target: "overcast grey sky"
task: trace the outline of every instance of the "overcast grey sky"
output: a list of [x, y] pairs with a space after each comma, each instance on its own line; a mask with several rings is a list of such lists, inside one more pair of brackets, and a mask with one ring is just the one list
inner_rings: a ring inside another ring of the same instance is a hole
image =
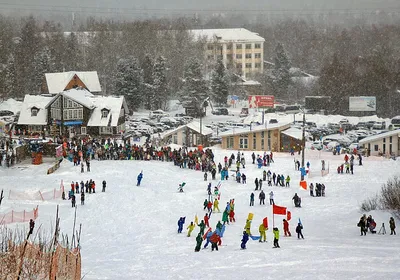
[[[122, 13], [125, 14], [130, 13], [134, 14], [147, 10], [147, 13], [160, 15], [172, 13], [189, 14], [200, 13], [205, 11], [226, 12], [233, 10], [240, 10], [245, 14], [250, 14], [256, 11], [265, 11], [272, 10], [277, 13], [287, 10], [291, 10], [309, 12], [316, 10], [320, 12], [328, 12], [329, 9], [337, 12], [345, 10], [351, 10], [356, 13], [382, 9], [389, 10], [393, 12], [400, 12], [400, 0], [248, 0], [244, 1], [224, 0], [112, 0], [71, 0], [67, 1], [61, 0], [0, 0], [0, 10], [7, 11], [41, 12], [47, 12], [51, 11], [60, 12], [64, 11], [71, 12], [79, 10], [88, 11], [96, 11], [96, 13], [106, 15]], [[120, 9], [118, 12], [114, 9]]]

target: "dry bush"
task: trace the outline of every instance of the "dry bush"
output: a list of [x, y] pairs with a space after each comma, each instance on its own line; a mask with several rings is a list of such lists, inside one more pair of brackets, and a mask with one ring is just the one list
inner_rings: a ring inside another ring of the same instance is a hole
[[391, 179], [388, 180], [387, 183], [382, 186], [381, 191], [381, 204], [383, 208], [388, 210], [392, 212], [396, 217], [400, 219], [400, 178], [396, 176]]

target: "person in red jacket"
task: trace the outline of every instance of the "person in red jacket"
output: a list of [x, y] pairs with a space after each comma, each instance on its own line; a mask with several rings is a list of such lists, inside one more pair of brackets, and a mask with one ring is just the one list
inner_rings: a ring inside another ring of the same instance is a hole
[[210, 201], [209, 200], [207, 206], [208, 212], [212, 212], [212, 209], [213, 203]]
[[231, 223], [234, 222], [235, 222], [235, 218], [234, 215], [235, 217], [235, 212], [231, 209], [229, 213], [229, 219]]
[[218, 252], [218, 244], [221, 240], [219, 236], [215, 231], [210, 238], [210, 241], [212, 245], [211, 248], [213, 252], [214, 250], [215, 248]]
[[287, 220], [285, 219], [283, 219], [283, 223], [284, 233], [285, 236], [289, 236], [290, 238], [291, 234], [289, 228], [289, 224]]
[[71, 184], [71, 188], [74, 193], [75, 193], [75, 184], [73, 181]]
[[207, 213], [206, 213], [203, 219], [206, 227], [209, 227], [209, 218]]

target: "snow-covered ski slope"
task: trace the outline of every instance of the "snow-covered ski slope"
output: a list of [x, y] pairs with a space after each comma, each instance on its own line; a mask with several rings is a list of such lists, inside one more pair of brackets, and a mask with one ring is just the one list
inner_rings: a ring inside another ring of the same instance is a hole
[[[249, 197], [254, 188], [254, 178], [262, 176], [262, 170], [251, 164], [250, 152], [245, 152], [247, 167], [243, 170], [247, 176], [247, 185], [237, 184], [232, 177], [222, 182], [220, 207], [222, 211], [228, 199], [235, 198], [236, 223], [227, 226], [219, 252], [211, 252], [211, 248], [194, 253], [195, 239], [199, 229], [194, 230], [190, 238], [186, 237], [186, 228], [197, 213], [200, 221], [204, 215], [203, 202], [207, 197], [206, 186], [201, 172], [178, 168], [169, 162], [147, 161], [92, 161], [90, 173], [80, 173], [80, 169], [69, 162], [63, 162], [61, 168], [53, 174], [45, 175], [48, 165], [35, 166], [28, 164], [8, 169], [0, 168], [1, 185], [6, 191], [10, 189], [29, 191], [58, 187], [62, 178], [67, 190], [71, 181], [96, 180], [96, 194], [86, 194], [85, 206], [80, 206], [80, 196], [77, 196], [77, 222], [83, 224], [81, 243], [85, 279], [302, 279], [400, 279], [400, 236], [369, 234], [361, 238], [357, 224], [361, 214], [359, 207], [362, 200], [376, 193], [390, 176], [400, 173], [400, 162], [375, 157], [365, 158], [363, 166], [354, 165], [354, 175], [336, 174], [336, 168], [343, 160], [343, 156], [334, 156], [330, 153], [307, 151], [305, 160], [311, 163], [311, 178], [307, 179], [308, 183], [320, 182], [326, 184], [326, 197], [310, 197], [308, 191], [298, 189], [299, 173], [295, 171], [293, 157], [285, 153], [274, 153], [275, 162], [269, 169], [273, 172], [292, 176], [291, 188], [263, 186], [268, 202], [268, 192], [274, 191], [276, 205], [287, 206], [292, 213], [290, 225], [292, 237], [283, 237], [282, 220], [284, 216], [275, 216], [275, 223], [281, 231], [280, 249], [272, 249], [272, 210], [270, 205], [259, 206], [257, 191], [255, 207], [249, 207]], [[61, 230], [71, 236], [74, 212], [69, 201], [48, 201], [44, 202], [10, 201], [6, 197], [0, 211], [30, 209], [39, 204], [39, 217], [36, 224], [49, 230], [54, 222], [56, 205], [60, 204]], [[266, 243], [249, 240], [246, 250], [240, 250], [240, 241], [248, 212], [254, 213], [252, 233], [259, 236], [258, 227], [266, 215], [269, 220]], [[389, 232], [388, 221], [391, 213], [380, 211], [369, 213], [376, 219], [378, 231], [383, 222]], [[299, 217], [303, 223], [305, 240], [298, 240], [295, 233], [296, 222]], [[180, 216], [187, 216], [184, 233], [177, 235], [177, 222]], [[330, 174], [322, 178], [320, 174], [321, 159], [325, 159], [330, 168]], [[297, 192], [302, 198], [302, 208], [294, 208], [291, 198]], [[223, 163], [223, 157], [232, 153], [217, 149], [215, 161]], [[212, 214], [210, 225], [214, 228], [223, 213]], [[136, 176], [143, 169], [144, 175], [141, 187], [136, 187]], [[177, 189], [180, 182], [186, 182], [185, 193], [179, 193]], [[104, 178], [107, 182], [106, 193], [101, 193], [101, 183]], [[210, 181], [215, 186], [219, 180]], [[22, 227], [28, 224], [13, 225]]]

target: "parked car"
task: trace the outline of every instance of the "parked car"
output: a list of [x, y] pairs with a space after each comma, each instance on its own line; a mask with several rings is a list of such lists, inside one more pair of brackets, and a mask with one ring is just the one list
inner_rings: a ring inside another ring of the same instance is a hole
[[249, 114], [249, 109], [247, 108], [242, 108], [241, 113], [239, 115], [240, 118], [245, 117], [247, 117]]
[[359, 129], [363, 129], [368, 128], [368, 126], [366, 122], [359, 122], [358, 124], [357, 122], [356, 128]]
[[169, 114], [165, 112], [164, 111], [159, 109], [160, 110], [151, 111], [150, 114], [150, 118], [155, 119], [153, 118], [169, 117]]
[[384, 121], [378, 121], [372, 126], [372, 130], [373, 129], [381, 130], [386, 129], [386, 122]]
[[370, 129], [372, 128], [375, 123], [375, 121], [368, 121], [367, 124], [367, 128]]
[[229, 115], [229, 113], [227, 109], [228, 108], [214, 108], [214, 110], [212, 112], [213, 115]]
[[320, 141], [316, 141], [312, 143], [311, 146], [312, 149], [322, 150], [323, 146], [323, 145]]

